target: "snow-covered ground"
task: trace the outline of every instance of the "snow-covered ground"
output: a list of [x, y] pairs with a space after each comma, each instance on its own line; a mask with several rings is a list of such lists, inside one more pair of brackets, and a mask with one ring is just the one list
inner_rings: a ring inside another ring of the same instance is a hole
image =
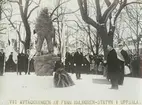
[[7, 100], [11, 99], [16, 100], [25, 100], [23, 99], [30, 100], [40, 100], [38, 99], [47, 100], [94, 100], [141, 100], [142, 98], [142, 79], [125, 77], [124, 85], [123, 86], [119, 86], [119, 90], [113, 90], [108, 88], [110, 88], [110, 84], [99, 82], [101, 83], [96, 82], [95, 83], [96, 79], [103, 81], [105, 78], [103, 76], [99, 75], [91, 75], [83, 74], [81, 80], [76, 80], [75, 75], [76, 74], [70, 74], [75, 83], [75, 85], [71, 87], [63, 88], [55, 88], [53, 84], [53, 76], [36, 76], [35, 74], [27, 75], [22, 74], [21, 76], [16, 74], [17, 73], [7, 73], [3, 75], [5, 76], [0, 76], [0, 100]]

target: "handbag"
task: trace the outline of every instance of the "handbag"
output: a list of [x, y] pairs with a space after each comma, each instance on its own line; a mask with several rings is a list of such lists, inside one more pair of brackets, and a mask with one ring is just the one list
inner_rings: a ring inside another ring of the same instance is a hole
[[130, 68], [127, 66], [125, 66], [124, 69], [124, 74], [127, 75], [131, 73]]

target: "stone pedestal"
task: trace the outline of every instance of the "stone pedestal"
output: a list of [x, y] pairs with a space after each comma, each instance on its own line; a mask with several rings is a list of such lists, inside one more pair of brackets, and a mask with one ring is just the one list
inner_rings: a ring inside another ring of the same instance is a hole
[[43, 55], [34, 57], [34, 66], [35, 72], [37, 76], [52, 76], [53, 75], [53, 71], [55, 66], [55, 61], [59, 60], [60, 58], [55, 55], [51, 54], [46, 54], [48, 55]]

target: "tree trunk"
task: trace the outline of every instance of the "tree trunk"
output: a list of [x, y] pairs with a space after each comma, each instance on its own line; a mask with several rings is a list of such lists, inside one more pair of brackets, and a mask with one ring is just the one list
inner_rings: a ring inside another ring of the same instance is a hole
[[2, 17], [2, 8], [0, 3], [0, 21]]
[[107, 46], [108, 44], [113, 46], [113, 35], [109, 35], [107, 34], [107, 30], [105, 26], [100, 27], [97, 31], [98, 31], [98, 35], [100, 35], [102, 41], [104, 53], [105, 60], [106, 58], [108, 53]]
[[27, 19], [23, 19], [24, 27], [26, 32], [25, 45], [24, 44], [25, 50], [25, 54], [28, 48], [29, 50], [30, 48], [31, 36], [31, 32], [29, 24]]
[[96, 42], [96, 55], [100, 54], [99, 53], [99, 34], [97, 30]]

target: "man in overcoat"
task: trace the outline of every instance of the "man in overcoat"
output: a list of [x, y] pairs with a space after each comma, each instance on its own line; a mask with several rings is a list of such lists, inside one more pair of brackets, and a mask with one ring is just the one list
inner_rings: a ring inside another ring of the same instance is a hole
[[3, 74], [4, 68], [4, 64], [5, 54], [3, 50], [4, 49], [0, 49], [0, 76], [4, 75]]
[[119, 63], [117, 58], [117, 54], [114, 48], [110, 45], [108, 45], [107, 48], [109, 52], [107, 56], [107, 60], [108, 70], [108, 76], [111, 82], [111, 89], [118, 89], [118, 85], [119, 73], [120, 72], [119, 69]]
[[74, 64], [75, 68], [76, 76], [77, 79], [81, 79], [81, 74], [83, 63], [83, 53], [81, 52], [81, 48], [78, 48], [76, 53], [75, 51], [74, 58]]

